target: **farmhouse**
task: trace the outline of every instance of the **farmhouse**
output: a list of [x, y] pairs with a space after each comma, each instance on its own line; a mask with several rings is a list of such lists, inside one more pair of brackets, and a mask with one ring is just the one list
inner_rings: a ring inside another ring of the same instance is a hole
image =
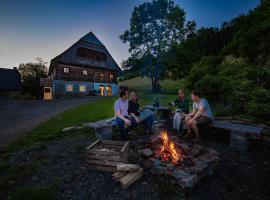
[[118, 89], [117, 80], [117, 75], [121, 70], [106, 48], [96, 36], [91, 32], [82, 37], [78, 41], [65, 51], [51, 60], [49, 71], [49, 79], [50, 85], [43, 84], [51, 87], [44, 87], [44, 98], [48, 94], [52, 93], [52, 96], [56, 97], [61, 96], [85, 96], [90, 95], [111, 96], [116, 94]]

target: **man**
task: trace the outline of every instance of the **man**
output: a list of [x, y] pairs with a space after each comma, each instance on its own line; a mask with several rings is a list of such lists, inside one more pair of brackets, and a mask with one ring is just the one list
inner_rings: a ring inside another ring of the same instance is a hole
[[131, 128], [136, 127], [136, 123], [135, 119], [129, 116], [128, 115], [128, 92], [127, 87], [121, 87], [120, 90], [120, 97], [114, 104], [115, 115], [116, 119], [115, 119], [119, 127], [121, 138], [123, 140], [127, 140], [128, 132]]
[[194, 140], [197, 141], [199, 140], [199, 131], [198, 126], [201, 125], [206, 125], [212, 123], [213, 119], [213, 116], [212, 111], [209, 104], [207, 100], [203, 98], [201, 98], [201, 94], [199, 91], [195, 90], [196, 91], [192, 91], [191, 96], [192, 101], [194, 102], [193, 105], [193, 109], [192, 113], [187, 114], [183, 114], [184, 118], [185, 116], [185, 120], [187, 127], [187, 137], [192, 137], [192, 133], [194, 134], [195, 138]]
[[173, 125], [173, 129], [176, 130], [177, 133], [181, 132], [182, 126], [182, 121], [183, 117], [182, 113], [189, 113], [189, 101], [185, 96], [184, 90], [183, 89], [179, 89], [178, 94], [178, 98], [175, 100], [171, 102], [171, 106], [172, 105], [177, 108], [176, 112], [174, 116]]

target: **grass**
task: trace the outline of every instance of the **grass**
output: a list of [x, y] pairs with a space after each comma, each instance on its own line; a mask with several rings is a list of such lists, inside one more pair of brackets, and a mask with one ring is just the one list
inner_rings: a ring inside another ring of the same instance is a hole
[[[151, 91], [151, 82], [149, 78], [145, 77], [141, 78], [142, 77], [138, 77], [134, 78], [120, 82], [120, 85], [125, 85], [132, 89], [133, 90], [144, 92]], [[177, 81], [165, 79], [166, 80], [164, 80], [160, 82], [161, 88], [163, 93], [170, 94], [177, 94], [177, 91], [184, 86], [184, 80], [177, 80]]]

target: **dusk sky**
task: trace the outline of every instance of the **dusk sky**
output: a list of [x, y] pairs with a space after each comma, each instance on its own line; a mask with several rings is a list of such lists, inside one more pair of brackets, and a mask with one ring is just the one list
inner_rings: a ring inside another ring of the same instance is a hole
[[[92, 30], [95, 34], [107, 48], [118, 64], [129, 56], [128, 51], [128, 44], [123, 44], [118, 37], [129, 27], [129, 22], [133, 8], [146, 1], [144, 0], [53, 0], [0, 0], [0, 68], [7, 68], [18, 67], [19, 64], [34, 61], [36, 57], [40, 57], [49, 62], [53, 58], [61, 53], [87, 33]], [[241, 14], [245, 14], [259, 3], [259, 0], [177, 0], [175, 2], [185, 9], [187, 20], [195, 20], [197, 24], [197, 28], [215, 26], [220, 26], [222, 22], [227, 21]]]

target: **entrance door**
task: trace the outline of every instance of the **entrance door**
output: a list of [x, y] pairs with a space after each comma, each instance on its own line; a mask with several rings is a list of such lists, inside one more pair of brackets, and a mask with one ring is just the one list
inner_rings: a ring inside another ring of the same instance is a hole
[[44, 100], [51, 100], [52, 98], [52, 88], [50, 87], [44, 87]]
[[100, 96], [104, 96], [105, 95], [104, 91], [105, 93], [105, 86], [104, 85], [100, 85], [99, 88]]
[[111, 86], [107, 86], [106, 88], [107, 92], [107, 96], [112, 96], [112, 87]]

